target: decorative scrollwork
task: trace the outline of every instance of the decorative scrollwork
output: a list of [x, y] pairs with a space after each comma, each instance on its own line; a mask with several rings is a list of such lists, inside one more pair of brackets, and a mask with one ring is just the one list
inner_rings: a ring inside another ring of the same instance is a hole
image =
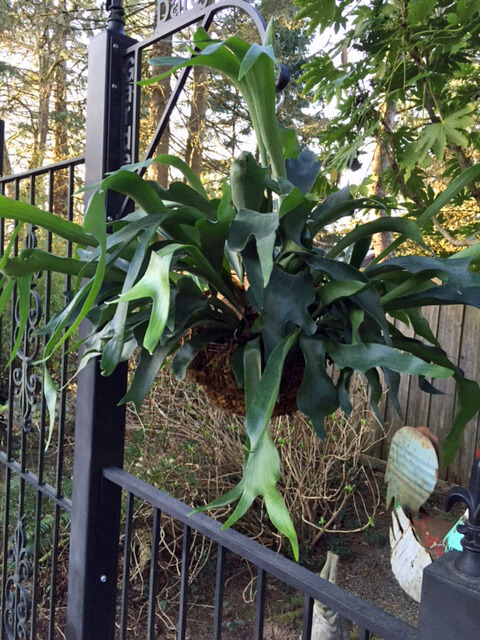
[[26, 585], [32, 576], [33, 572], [31, 561], [32, 555], [25, 543], [24, 522], [24, 517], [19, 519], [15, 534], [11, 539], [11, 545], [8, 551], [8, 559], [14, 568], [14, 574], [7, 578], [5, 589], [4, 626], [8, 640], [30, 640], [29, 623], [31, 612], [31, 600], [27, 590]]
[[474, 462], [470, 478], [469, 489], [458, 487], [453, 488], [447, 495], [446, 508], [448, 512], [455, 503], [462, 502], [468, 507], [469, 516], [465, 524], [458, 526], [458, 531], [464, 535], [462, 542], [463, 550], [457, 560], [455, 565], [458, 570], [476, 577], [480, 577], [480, 458]]
[[[23, 343], [16, 354], [21, 366], [14, 367], [13, 374], [14, 394], [19, 406], [22, 427], [25, 432], [30, 432], [32, 427], [32, 414], [40, 386], [40, 382], [33, 368], [33, 362], [38, 354], [40, 343], [37, 331], [42, 315], [42, 305], [40, 296], [35, 289], [36, 285], [33, 281], [30, 292], [30, 309], [24, 336]], [[37, 244], [36, 227], [29, 224], [25, 243], [27, 248], [35, 248]], [[17, 337], [20, 323], [20, 310], [19, 301], [17, 298], [15, 309], [15, 338]]]
[[157, 14], [158, 18], [157, 25], [157, 29], [161, 25], [170, 20], [177, 17], [186, 12], [196, 9], [204, 9], [215, 1], [213, 0], [157, 0]]

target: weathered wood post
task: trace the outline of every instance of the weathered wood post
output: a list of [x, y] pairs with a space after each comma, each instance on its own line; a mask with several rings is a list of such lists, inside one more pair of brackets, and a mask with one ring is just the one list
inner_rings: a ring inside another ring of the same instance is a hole
[[469, 489], [455, 488], [450, 491], [447, 498], [447, 511], [457, 502], [465, 503], [469, 511], [469, 517], [466, 523], [458, 528], [464, 535], [462, 552], [451, 551], [425, 569], [423, 579], [420, 615], [419, 640], [467, 640], [479, 637], [480, 621], [480, 460], [475, 460], [472, 470]]
[[[76, 410], [74, 468], [67, 615], [67, 640], [110, 640], [114, 639], [118, 554], [118, 544], [121, 508], [121, 491], [112, 485], [102, 488], [102, 470], [109, 466], [123, 467], [125, 408], [117, 406], [126, 389], [126, 366], [119, 366], [109, 378], [101, 376], [98, 361], [92, 361], [78, 376]], [[110, 12], [106, 29], [90, 42], [89, 53], [86, 134], [86, 185], [98, 182], [109, 171], [117, 169], [125, 162], [123, 138], [129, 123], [125, 115], [124, 94], [132, 85], [125, 76], [123, 62], [125, 49], [135, 41], [123, 34], [124, 15], [121, 0], [112, 0], [106, 4]], [[118, 215], [119, 201], [115, 194], [109, 194], [107, 201], [107, 215], [113, 218]], [[83, 335], [88, 332], [88, 322], [83, 325]], [[113, 493], [106, 497], [106, 489]]]

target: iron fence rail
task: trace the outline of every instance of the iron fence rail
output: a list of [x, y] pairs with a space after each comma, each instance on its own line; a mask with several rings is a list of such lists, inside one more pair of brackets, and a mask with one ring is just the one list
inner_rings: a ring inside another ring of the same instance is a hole
[[30, 179], [30, 178], [44, 175], [84, 164], [85, 160], [85, 155], [81, 155], [68, 159], [63, 160], [52, 164], [37, 168], [29, 169], [23, 172], [5, 176], [0, 176], [0, 185]]
[[[158, 545], [158, 532], [160, 513], [168, 515], [183, 525], [183, 540], [181, 570], [180, 603], [178, 621], [178, 639], [184, 640], [186, 635], [188, 596], [188, 572], [191, 532], [195, 531], [217, 544], [217, 562], [214, 601], [213, 637], [220, 640], [222, 636], [222, 610], [225, 564], [225, 553], [229, 552], [257, 567], [257, 590], [254, 629], [254, 639], [262, 639], [265, 607], [265, 588], [267, 576], [273, 576], [304, 595], [304, 606], [302, 640], [310, 640], [312, 624], [312, 612], [315, 599], [358, 625], [360, 640], [367, 640], [373, 635], [388, 640], [418, 640], [417, 629], [356, 596], [323, 579], [292, 561], [268, 549], [234, 530], [223, 531], [220, 523], [202, 514], [193, 514], [188, 506], [119, 468], [105, 468], [103, 473], [104, 481], [127, 492], [127, 512], [124, 543], [124, 559], [121, 600], [121, 640], [126, 638], [126, 613], [128, 593], [129, 552], [132, 530], [132, 513], [133, 497], [138, 498], [154, 508], [149, 598], [149, 622], [153, 619], [155, 604], [154, 564]], [[105, 576], [106, 581], [116, 580], [116, 576]], [[148, 638], [154, 638], [150, 631]]]

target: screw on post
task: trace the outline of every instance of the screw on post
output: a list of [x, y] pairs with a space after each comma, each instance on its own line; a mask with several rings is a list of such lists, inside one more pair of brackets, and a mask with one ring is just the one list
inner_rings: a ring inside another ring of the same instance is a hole
[[105, 7], [109, 14], [107, 21], [107, 29], [119, 33], [124, 34], [125, 18], [125, 11], [122, 5], [122, 0], [107, 0]]
[[474, 577], [480, 577], [480, 458], [474, 461], [470, 478], [469, 489], [456, 487], [449, 491], [446, 502], [446, 510], [449, 511], [453, 505], [459, 502], [464, 503], [468, 508], [469, 516], [465, 524], [458, 526], [458, 531], [464, 535], [462, 542], [463, 550], [455, 562], [455, 566], [459, 571]]

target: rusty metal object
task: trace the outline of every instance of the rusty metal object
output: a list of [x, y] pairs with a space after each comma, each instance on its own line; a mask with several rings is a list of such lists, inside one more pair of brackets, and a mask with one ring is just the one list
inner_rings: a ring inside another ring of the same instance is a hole
[[430, 438], [418, 429], [411, 427], [404, 427], [395, 434], [392, 440], [386, 471], [385, 479], [388, 485], [387, 494], [387, 504], [391, 503], [393, 498], [406, 512], [418, 513], [419, 509], [431, 495], [437, 482], [439, 462], [435, 446]]

